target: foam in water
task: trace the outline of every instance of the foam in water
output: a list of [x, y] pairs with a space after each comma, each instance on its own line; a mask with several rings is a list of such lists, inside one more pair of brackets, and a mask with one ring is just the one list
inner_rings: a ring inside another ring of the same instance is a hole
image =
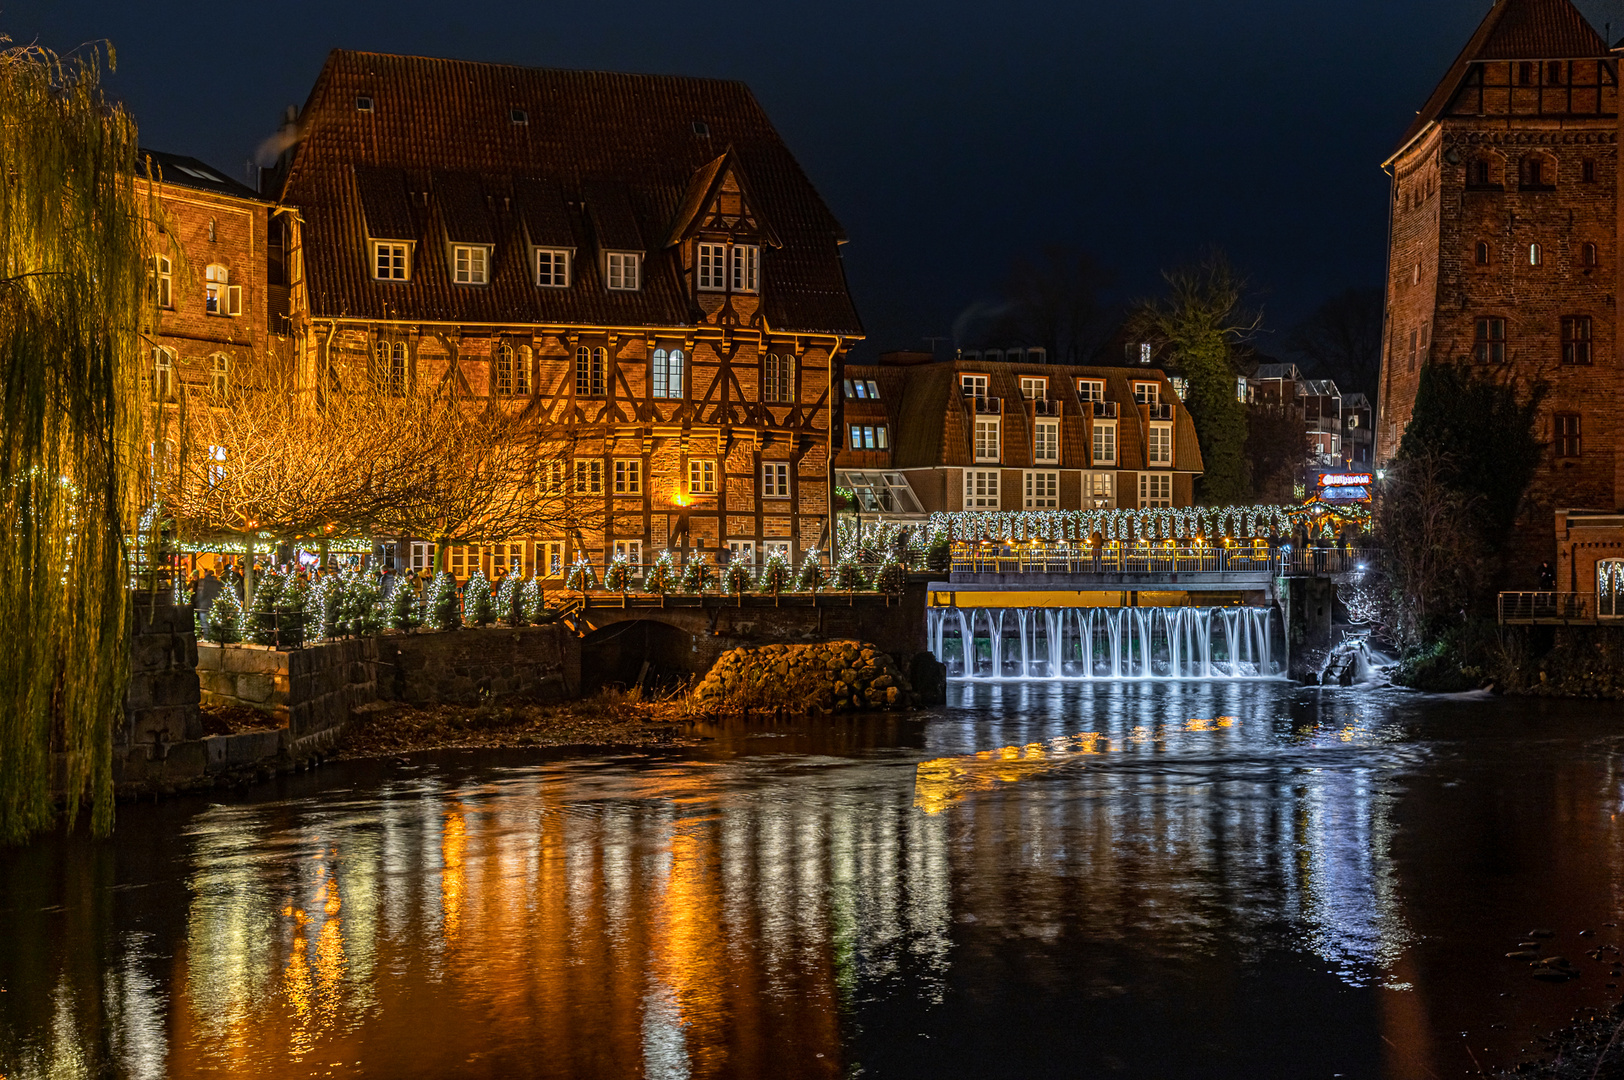
[[1270, 607], [1092, 607], [1088, 608], [932, 608], [927, 613], [931, 650], [954, 678], [1079, 679], [1195, 679], [1280, 677], [1283, 673], [1272, 655]]

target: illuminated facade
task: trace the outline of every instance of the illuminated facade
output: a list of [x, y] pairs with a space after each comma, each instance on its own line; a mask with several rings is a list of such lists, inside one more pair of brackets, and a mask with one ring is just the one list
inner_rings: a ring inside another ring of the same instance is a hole
[[[297, 358], [310, 379], [361, 374], [389, 385], [440, 386], [512, 410], [570, 441], [568, 483], [577, 497], [601, 504], [600, 526], [459, 551], [447, 563], [454, 573], [497, 563], [555, 576], [581, 553], [598, 565], [617, 554], [649, 562], [657, 551], [725, 550], [754, 562], [775, 549], [797, 560], [810, 547], [827, 547], [833, 383], [843, 352], [862, 334], [838, 254], [845, 235], [745, 85], [736, 82], [537, 69], [338, 51], [330, 55], [296, 124], [300, 139], [271, 176], [287, 215], [292, 328]], [[422, 538], [400, 537], [399, 559], [419, 569], [434, 557]]]

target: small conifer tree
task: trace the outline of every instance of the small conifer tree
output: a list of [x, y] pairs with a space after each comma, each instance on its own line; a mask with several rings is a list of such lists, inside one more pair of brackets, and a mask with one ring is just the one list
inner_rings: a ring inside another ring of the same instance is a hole
[[461, 623], [461, 611], [456, 590], [455, 578], [447, 572], [441, 571], [430, 583], [425, 603], [427, 624], [432, 630], [443, 631], [457, 628]]
[[833, 583], [836, 588], [845, 590], [850, 593], [863, 586], [863, 574], [860, 565], [854, 555], [848, 554], [837, 563], [834, 572]]
[[566, 589], [584, 592], [597, 588], [598, 580], [595, 570], [582, 552], [571, 567], [566, 582]]
[[489, 581], [480, 570], [475, 570], [464, 587], [463, 602], [463, 618], [466, 623], [477, 626], [486, 626], [492, 622], [495, 614], [495, 608]]
[[607, 590], [620, 592], [624, 593], [631, 585], [631, 567], [624, 555], [616, 555], [607, 568], [604, 577], [604, 586]]
[[421, 603], [414, 579], [402, 576], [397, 578], [394, 588], [389, 598], [389, 625], [396, 630], [408, 632], [416, 628], [422, 622]]
[[644, 585], [645, 591], [654, 594], [664, 595], [678, 584], [678, 577], [672, 555], [669, 551], [663, 551], [650, 568], [645, 578]]
[[234, 588], [228, 583], [223, 586], [210, 607], [207, 631], [208, 640], [220, 644], [236, 643], [242, 639], [243, 609]]
[[705, 592], [710, 586], [714, 578], [713, 568], [706, 554], [698, 552], [691, 557], [683, 569], [681, 580], [681, 586], [684, 592], [698, 594]]
[[752, 576], [749, 568], [741, 561], [736, 559], [729, 562], [723, 575], [721, 583], [721, 591], [739, 596], [746, 590], [752, 585]]
[[516, 571], [504, 576], [496, 592], [495, 604], [499, 619], [510, 626], [522, 626], [528, 621], [523, 607], [522, 596], [525, 583], [524, 578]]
[[521, 603], [525, 620], [532, 624], [540, 624], [551, 620], [551, 614], [545, 606], [545, 594], [538, 577], [532, 576], [524, 584], [521, 590]]
[[246, 634], [249, 640], [257, 644], [272, 645], [277, 643], [278, 633], [278, 610], [282, 602], [286, 579], [281, 573], [273, 569], [263, 574], [257, 584], [246, 622]]
[[757, 582], [757, 592], [776, 596], [790, 588], [793, 582], [793, 575], [787, 556], [775, 551], [767, 558]]
[[809, 550], [804, 557], [796, 582], [796, 590], [816, 593], [827, 581], [828, 576], [822, 564], [819, 551], [815, 548]]

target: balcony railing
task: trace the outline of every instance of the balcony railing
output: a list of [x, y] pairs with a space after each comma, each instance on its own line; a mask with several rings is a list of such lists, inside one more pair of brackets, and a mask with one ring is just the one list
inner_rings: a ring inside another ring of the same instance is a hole
[[1173, 407], [1171, 403], [1160, 403], [1148, 405], [1148, 418], [1151, 420], [1169, 420], [1173, 419]]
[[1061, 415], [1061, 402], [1057, 400], [1048, 400], [1039, 398], [1029, 400], [1033, 415], [1037, 417], [1057, 417]]
[[1116, 418], [1118, 414], [1118, 402], [1096, 401], [1092, 403], [1092, 413], [1095, 418]]
[[1602, 619], [1624, 618], [1624, 603], [1620, 603], [1610, 596], [1598, 607], [1596, 593], [1542, 591], [1500, 593], [1498, 606], [1499, 622], [1503, 624], [1590, 624]]
[[997, 397], [979, 396], [974, 397], [974, 411], [978, 414], [1000, 414], [1002, 410], [1002, 399]]

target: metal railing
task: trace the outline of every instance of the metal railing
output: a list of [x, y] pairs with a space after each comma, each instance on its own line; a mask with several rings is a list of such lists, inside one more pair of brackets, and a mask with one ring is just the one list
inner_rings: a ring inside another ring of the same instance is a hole
[[1002, 399], [998, 397], [978, 396], [974, 397], [974, 411], [979, 414], [1000, 414], [1002, 410]]
[[1509, 591], [1499, 593], [1498, 604], [1499, 623], [1550, 624], [1594, 623], [1600, 618], [1624, 618], [1624, 606], [1606, 605], [1610, 609], [1604, 614], [1598, 611], [1596, 593], [1543, 591]]
[[1051, 575], [1185, 573], [1263, 573], [1271, 575], [1330, 575], [1362, 572], [1372, 564], [1373, 552], [1336, 548], [1315, 548], [1288, 551], [1245, 547], [1230, 548], [1205, 546], [1091, 548], [1087, 547], [1057, 547], [1008, 551], [960, 546], [954, 553], [950, 569], [956, 573], [1020, 575], [1031, 574]]
[[1060, 400], [1030, 399], [1029, 402], [1034, 416], [1049, 417], [1057, 417], [1061, 415], [1062, 408]]

